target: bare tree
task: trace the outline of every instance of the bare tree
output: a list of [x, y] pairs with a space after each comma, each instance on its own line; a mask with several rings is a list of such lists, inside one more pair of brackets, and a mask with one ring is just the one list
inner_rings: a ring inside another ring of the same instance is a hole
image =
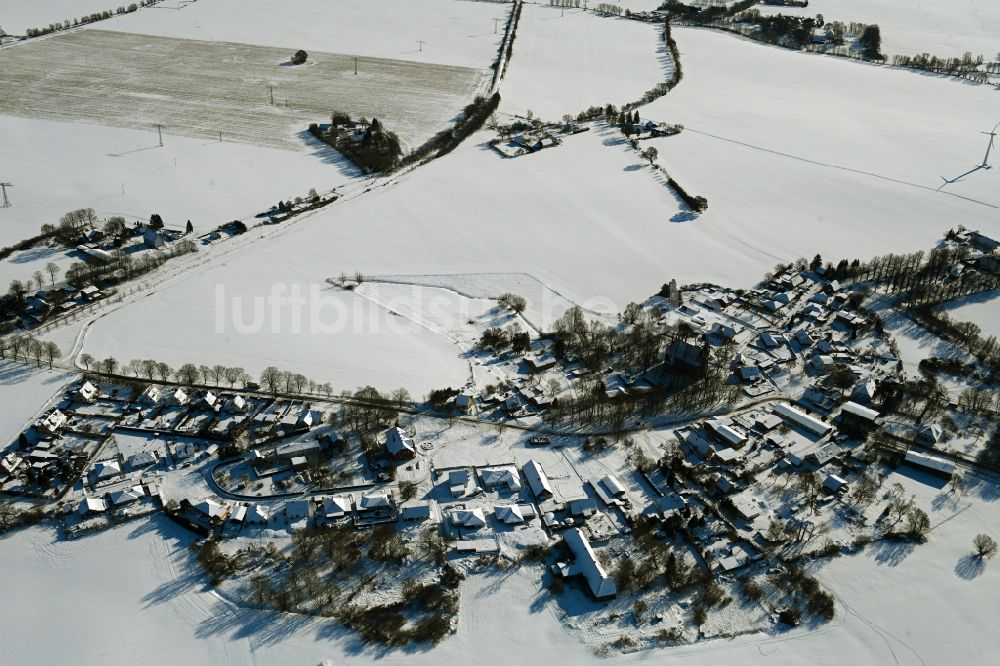
[[993, 538], [986, 534], [978, 534], [973, 540], [973, 544], [977, 554], [980, 559], [991, 559], [998, 553], [998, 544]]
[[244, 368], [234, 367], [224, 369], [224, 374], [225, 378], [229, 385], [231, 387], [242, 378], [245, 373]]
[[173, 373], [173, 371], [168, 364], [159, 361], [156, 365], [156, 369], [157, 375], [161, 381], [166, 382]]
[[112, 357], [108, 357], [100, 362], [102, 371], [106, 374], [114, 374], [119, 365], [118, 361]]
[[225, 375], [226, 371], [226, 367], [221, 365], [214, 365], [212, 368], [212, 377], [215, 385], [218, 386]]
[[46, 264], [45, 268], [49, 275], [50, 279], [50, 285], [54, 285], [56, 279], [60, 272], [60, 268], [54, 263], [50, 262]]
[[54, 361], [61, 358], [62, 354], [57, 344], [51, 341], [46, 341], [43, 346], [44, 348], [44, 354], [50, 369], [53, 367]]
[[153, 380], [157, 372], [157, 361], [150, 359], [141, 360], [141, 370], [144, 376], [149, 380]]
[[192, 385], [198, 382], [199, 372], [197, 367], [190, 363], [182, 365], [175, 373], [177, 380], [187, 385]]
[[273, 394], [277, 395], [283, 379], [282, 374], [276, 367], [270, 366], [261, 372], [260, 380], [260, 384]]
[[94, 357], [88, 353], [80, 354], [79, 361], [84, 365], [85, 369], [89, 371], [91, 367], [95, 362]]

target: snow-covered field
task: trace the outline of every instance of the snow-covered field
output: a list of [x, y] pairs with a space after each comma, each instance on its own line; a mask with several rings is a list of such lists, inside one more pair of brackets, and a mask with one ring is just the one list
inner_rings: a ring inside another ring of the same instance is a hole
[[294, 4], [269, 0], [197, 0], [176, 10], [169, 8], [145, 10], [100, 23], [102, 29], [188, 39], [230, 42], [421, 62], [487, 69], [493, 63], [503, 36], [503, 27], [510, 10], [511, 4], [460, 0], [323, 0], [297, 0]]
[[[990, 87], [962, 85], [944, 79], [770, 47], [722, 33], [697, 29], [679, 29], [675, 31], [686, 75], [675, 91], [641, 109], [642, 116], [687, 126], [681, 135], [644, 142], [659, 149], [659, 161], [688, 191], [708, 197], [709, 209], [693, 224], [724, 246], [744, 255], [734, 264], [703, 253], [722, 281], [735, 284], [751, 282], [775, 263], [820, 252], [832, 259], [922, 249], [932, 246], [948, 228], [960, 224], [989, 233], [1000, 232], [997, 215], [1000, 204], [1000, 171], [980, 170], [938, 191], [944, 175], [952, 179], [980, 162], [986, 146], [981, 130], [990, 128], [1000, 116], [1000, 99]], [[699, 249], [687, 244], [682, 250], [700, 254]]]
[[592, 106], [619, 105], [640, 99], [644, 93], [669, 79], [672, 64], [659, 27], [622, 18], [603, 17], [580, 9], [563, 9], [544, 5], [525, 4], [519, 23], [513, 55], [501, 87], [501, 111], [523, 115], [530, 109], [536, 117], [556, 122], [566, 113], [574, 115]]
[[[0, 116], [0, 132], [6, 144], [0, 156], [0, 169], [14, 186], [10, 193], [13, 207], [0, 209], [0, 245], [7, 245], [38, 233], [41, 224], [56, 224], [64, 213], [79, 208], [93, 208], [100, 217], [121, 215], [130, 220], [147, 220], [152, 212], [159, 212], [168, 226], [181, 228], [189, 218], [197, 232], [205, 232], [233, 219], [250, 217], [273, 206], [281, 198], [305, 195], [312, 186], [323, 192], [357, 177], [357, 169], [335, 152], [311, 138], [297, 152], [226, 142], [221, 143], [182, 137], [165, 137], [164, 146], [159, 148], [156, 132]], [[6, 285], [10, 279], [27, 279], [39, 267], [14, 257], [0, 264], [0, 273]]]
[[979, 326], [984, 337], [992, 335], [1000, 338], [1000, 292], [994, 291], [962, 298], [951, 302], [946, 307], [947, 313], [953, 320], [971, 322]]
[[73, 379], [74, 375], [64, 372], [39, 369], [20, 364], [15, 364], [5, 360], [0, 360], [0, 436], [0, 448], [6, 447], [8, 443], [20, 433], [25, 425], [32, 421], [44, 404]]
[[1000, 3], [989, 0], [811, 0], [807, 8], [759, 5], [760, 12], [813, 16], [821, 13], [827, 21], [878, 23], [881, 30], [883, 52], [889, 55], [929, 53], [941, 57], [961, 57], [967, 50], [974, 55], [982, 55], [988, 60], [995, 59], [1000, 51], [1000, 32], [997, 28], [1000, 17]]
[[231, 140], [289, 149], [300, 149], [309, 124], [328, 122], [332, 110], [345, 112], [356, 118], [378, 118], [399, 135], [404, 144], [414, 148], [448, 125], [458, 111], [471, 101], [485, 79], [483, 73], [475, 69], [390, 60], [365, 60], [354, 74], [354, 57], [314, 52], [306, 65], [291, 66], [290, 51], [268, 47], [177, 39], [90, 29], [72, 31], [3, 50], [4, 67], [0, 72], [0, 87], [6, 91], [0, 101], [0, 114], [93, 122], [147, 130], [160, 123], [167, 133], [215, 140], [220, 132]]
[[459, 358], [461, 349], [445, 338], [360, 296], [322, 283], [321, 266], [299, 261], [292, 255], [253, 252], [196, 274], [168, 288], [99, 319], [89, 331], [82, 349], [98, 358], [154, 358], [176, 367], [186, 362], [242, 367], [255, 377], [268, 365], [299, 373], [319, 382], [331, 382], [338, 391], [369, 385], [386, 391], [402, 386], [421, 397], [432, 388], [464, 384], [470, 377], [468, 363]]
[[107, 0], [4, 0], [0, 9], [0, 27], [9, 34], [22, 35], [30, 28], [42, 28], [56, 22], [61, 22], [98, 12], [118, 8], [114, 3]]

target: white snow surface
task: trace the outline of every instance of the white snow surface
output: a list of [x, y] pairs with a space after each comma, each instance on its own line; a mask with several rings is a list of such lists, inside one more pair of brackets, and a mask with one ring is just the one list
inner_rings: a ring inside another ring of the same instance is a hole
[[[935, 244], [947, 229], [959, 223], [994, 235], [999, 229], [1000, 171], [980, 170], [940, 190], [943, 175], [953, 179], [979, 163], [987, 145], [980, 130], [992, 127], [1000, 116], [1000, 98], [990, 87], [961, 85], [946, 79], [772, 47], [710, 30], [677, 28], [675, 32], [686, 76], [674, 91], [640, 110], [642, 117], [686, 125], [682, 134], [641, 144], [657, 146], [661, 163], [689, 192], [707, 197], [710, 207], [693, 224], [720, 245], [742, 255], [733, 263], [720, 258], [710, 246], [680, 245], [665, 251], [702, 257], [725, 285], [754, 282], [775, 263], [821, 252], [827, 259], [869, 257], [879, 253], [923, 250]], [[677, 270], [682, 279], [694, 280], [704, 275]]]
[[[251, 145], [174, 136], [165, 137], [164, 146], [159, 148], [155, 129], [148, 132], [102, 126], [0, 116], [0, 136], [4, 136], [5, 148], [0, 154], [0, 171], [15, 186], [9, 193], [13, 207], [0, 209], [0, 247], [38, 234], [41, 224], [56, 224], [64, 213], [79, 208], [94, 208], [99, 217], [121, 215], [133, 222], [159, 212], [168, 226], [182, 228], [189, 218], [199, 234], [235, 219], [251, 216], [275, 206], [279, 199], [305, 195], [312, 186], [322, 193], [359, 175], [357, 169], [339, 154], [311, 138], [300, 152], [264, 148]], [[7, 260], [0, 271], [4, 279], [27, 279], [36, 267], [24, 274]]]
[[242, 43], [403, 60], [488, 69], [496, 57], [511, 5], [502, 3], [444, 0], [297, 0], [293, 3], [268, 0], [198, 0], [175, 11], [165, 10], [140, 11], [97, 24], [103, 29], [179, 38]]
[[1000, 337], [1000, 291], [991, 291], [954, 300], [946, 305], [946, 311], [953, 320], [971, 322], [979, 326], [984, 337], [993, 336]]
[[993, 0], [811, 0], [806, 8], [760, 5], [754, 8], [764, 13], [813, 16], [821, 13], [826, 21], [873, 23], [879, 24], [882, 40], [882, 51], [888, 55], [929, 53], [941, 57], [961, 57], [967, 50], [974, 55], [982, 55], [988, 60], [995, 59], [1000, 49], [1000, 32], [997, 27], [1000, 22], [1000, 4]]
[[523, 115], [530, 109], [536, 117], [555, 122], [567, 113], [574, 115], [592, 106], [603, 106], [609, 102], [618, 106], [640, 99], [645, 92], [668, 79], [673, 66], [662, 38], [662, 29], [654, 25], [623, 18], [602, 17], [593, 12], [525, 3], [520, 19], [512, 57], [500, 89], [502, 111]]
[[7, 34], [23, 35], [27, 29], [48, 27], [52, 23], [68, 20], [72, 23], [74, 18], [116, 8], [106, 0], [4, 0], [0, 9], [0, 26]]
[[27, 424], [31, 423], [42, 407], [74, 378], [73, 374], [55, 370], [39, 369], [19, 363], [13, 363], [7, 360], [0, 360], [0, 449], [6, 447], [9, 442], [16, 438]]

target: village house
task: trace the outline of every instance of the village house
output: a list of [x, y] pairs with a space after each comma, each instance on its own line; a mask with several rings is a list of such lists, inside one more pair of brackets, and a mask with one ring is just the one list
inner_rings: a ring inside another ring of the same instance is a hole
[[159, 388], [151, 385], [146, 390], [140, 399], [141, 403], [154, 407], [159, 405], [163, 400], [163, 395]]
[[450, 512], [449, 520], [450, 524], [454, 527], [472, 530], [477, 530], [486, 527], [487, 523], [485, 515], [481, 508], [477, 507], [471, 510], [461, 509], [455, 509]]
[[563, 538], [575, 558], [573, 565], [560, 563], [555, 566], [560, 574], [567, 577], [581, 574], [585, 579], [592, 596], [599, 600], [613, 598], [618, 592], [613, 578], [607, 574], [586, 536], [577, 528], [572, 528], [564, 531]]
[[88, 381], [86, 381], [77, 392], [77, 396], [80, 401], [91, 404], [95, 402], [99, 394], [99, 390], [95, 385]]
[[553, 496], [553, 492], [548, 479], [539, 463], [533, 460], [529, 460], [523, 467], [522, 470], [535, 497], [541, 499], [545, 499]]
[[68, 424], [68, 417], [58, 409], [55, 409], [38, 423], [40, 429], [48, 435], [55, 436]]
[[184, 407], [190, 403], [190, 397], [184, 389], [179, 387], [174, 392], [171, 397], [173, 404], [179, 407]]
[[387, 431], [385, 438], [385, 447], [388, 454], [393, 460], [409, 460], [414, 458], [417, 453], [416, 445], [412, 437], [404, 430], [398, 426], [394, 426]]

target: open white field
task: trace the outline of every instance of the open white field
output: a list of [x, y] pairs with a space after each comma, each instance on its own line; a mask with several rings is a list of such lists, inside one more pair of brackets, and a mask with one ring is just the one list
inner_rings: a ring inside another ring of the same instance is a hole
[[603, 17], [581, 9], [563, 9], [544, 5], [525, 4], [521, 15], [511, 61], [501, 87], [501, 111], [523, 115], [530, 109], [536, 117], [557, 122], [565, 113], [576, 114], [593, 105], [622, 104], [640, 99], [644, 93], [669, 78], [672, 64], [659, 27], [622, 18]]
[[1000, 337], [1000, 292], [994, 291], [966, 297], [952, 301], [946, 308], [948, 315], [956, 321], [965, 321], [974, 323], [982, 329], [983, 335]]
[[756, 8], [763, 12], [813, 16], [821, 13], [827, 21], [878, 23], [881, 30], [883, 52], [889, 55], [929, 53], [941, 57], [960, 57], [967, 51], [983, 56], [988, 60], [995, 59], [1000, 49], [1000, 32], [997, 27], [1000, 22], [1000, 3], [990, 0], [811, 0], [806, 8], [761, 5]]
[[[0, 246], [37, 234], [42, 223], [56, 224], [64, 213], [79, 208], [94, 208], [100, 217], [120, 215], [130, 220], [147, 220], [152, 212], [159, 212], [168, 226], [181, 228], [189, 218], [197, 231], [203, 232], [236, 218], [247, 218], [273, 206], [281, 198], [305, 195], [311, 186], [323, 192], [359, 176], [355, 168], [332, 149], [310, 138], [298, 151], [277, 150], [244, 144], [182, 137], [165, 137], [165, 145], [159, 148], [156, 132], [0, 116], [0, 133], [6, 145], [0, 155], [0, 173], [15, 186], [10, 192], [13, 207], [0, 209]], [[0, 262], [0, 273], [4, 284], [15, 278], [24, 280], [50, 260], [58, 260], [58, 254], [37, 250]]]
[[106, 0], [5, 0], [0, 7], [0, 26], [7, 34], [22, 35], [30, 28], [42, 28], [57, 22], [71, 21], [75, 18], [107, 10], [113, 10], [120, 6]]
[[354, 75], [354, 57], [316, 52], [305, 65], [292, 66], [287, 50], [260, 46], [187, 40], [91, 29], [73, 31], [5, 49], [0, 74], [0, 114], [85, 121], [135, 128], [151, 128], [154, 123], [163, 124], [167, 133], [215, 139], [220, 131], [231, 140], [290, 149], [300, 148], [309, 123], [329, 122], [330, 111], [341, 110], [355, 117], [377, 117], [413, 148], [447, 125], [457, 112], [472, 99], [484, 76], [475, 69], [392, 60], [364, 61]]
[[324, 284], [316, 276], [317, 265], [299, 261], [302, 249], [291, 254], [250, 253], [211, 268], [99, 319], [89, 330], [82, 349], [98, 358], [154, 358], [176, 367], [184, 363], [244, 367], [254, 378], [268, 365], [299, 373], [321, 383], [330, 382], [338, 391], [370, 385], [385, 391], [402, 386], [419, 398], [433, 388], [462, 385], [471, 377], [468, 363], [459, 357], [461, 350], [447, 338], [356, 294]]
[[[514, 273], [510, 288], [515, 291], [526, 273], [565, 296], [551, 300], [561, 313], [572, 302], [599, 312], [616, 312], [631, 300], [643, 300], [672, 275], [702, 277], [716, 275], [716, 268], [682, 247], [710, 247], [729, 264], [738, 263], [743, 248], [726, 249], [705, 226], [670, 222], [678, 210], [677, 200], [613, 131], [599, 129], [574, 136], [559, 147], [516, 159], [504, 159], [482, 144], [491, 134], [479, 133], [453, 153], [400, 178], [397, 183], [327, 209], [230, 261], [225, 274], [232, 283], [245, 282], [251, 274], [258, 287], [286, 281], [290, 270], [308, 282], [322, 285], [325, 279], [358, 270], [369, 276], [390, 275], [398, 282], [413, 274], [415, 283], [463, 289], [475, 297], [500, 295], [503, 281], [493, 274]], [[442, 267], [461, 277], [450, 285], [426, 276], [439, 275]], [[165, 304], [174, 300], [168, 288], [152, 298]], [[667, 260], [671, 247], [677, 247], [680, 264]], [[488, 293], [475, 277], [488, 275]], [[211, 304], [212, 292], [202, 289], [204, 303]], [[201, 316], [197, 308], [184, 311], [187, 317]], [[524, 296], [543, 298], [542, 289]]]
[[186, 39], [231, 42], [316, 51], [460, 66], [484, 70], [492, 65], [503, 36], [503, 27], [510, 11], [511, 4], [462, 0], [305, 0], [278, 3], [272, 0], [197, 0], [176, 10], [170, 7], [138, 12], [101, 23], [100, 28]]
[[[696, 29], [676, 29], [686, 77], [672, 93], [642, 109], [642, 116], [686, 125], [683, 134], [650, 142], [659, 149], [659, 160], [689, 191], [708, 197], [709, 209], [693, 224], [716, 235], [718, 242], [745, 253], [736, 265], [758, 267], [820, 252], [831, 259], [922, 249], [932, 246], [948, 228], [961, 224], [990, 233], [1000, 232], [1000, 170], [980, 170], [938, 192], [943, 176], [953, 178], [980, 162], [986, 146], [980, 130], [992, 127], [1000, 116], [1000, 98], [990, 87], [961, 85], [944, 79], [775, 48], [716, 32]], [[700, 254], [731, 282], [733, 268], [709, 254]], [[689, 244], [685, 251], [700, 253]]]
[[32, 420], [42, 408], [44, 404], [73, 379], [74, 375], [60, 371], [51, 371], [0, 360], [0, 428], [0, 448], [4, 447], [21, 432], [24, 426]]

